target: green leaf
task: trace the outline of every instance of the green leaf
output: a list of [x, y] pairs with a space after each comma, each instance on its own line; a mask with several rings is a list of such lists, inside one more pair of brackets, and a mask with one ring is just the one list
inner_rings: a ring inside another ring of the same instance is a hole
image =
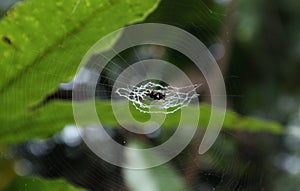
[[83, 191], [86, 189], [77, 188], [73, 186], [72, 186], [67, 182], [63, 180], [48, 180], [40, 178], [34, 177], [18, 177], [14, 179], [12, 183], [10, 183], [7, 187], [2, 190], [5, 191], [20, 191], [18, 190], [27, 191]]
[[[123, 171], [125, 180], [130, 190], [133, 191], [147, 190], [152, 191], [152, 190], [159, 191], [184, 191], [189, 190], [186, 185], [183, 178], [180, 175], [170, 163], [165, 163], [165, 164], [155, 167], [147, 169], [130, 169], [124, 168]], [[152, 152], [150, 156], [142, 155], [138, 155], [134, 152], [127, 151], [125, 154], [127, 163], [135, 163], [142, 164], [146, 163], [151, 157], [151, 161], [163, 157], [157, 153]], [[127, 145], [132, 148], [138, 148], [140, 149], [145, 148], [148, 146], [142, 147], [143, 143], [137, 141], [133, 141]]]
[[[27, 113], [26, 120], [21, 121], [13, 128], [6, 130], [8, 131], [1, 130], [0, 135], [0, 143], [13, 143], [38, 137], [40, 138], [48, 136], [63, 128], [67, 124], [75, 124], [71, 102], [56, 101], [52, 103], [47, 104], [42, 108], [33, 112]], [[280, 133], [284, 130], [281, 125], [275, 122], [271, 122], [251, 117], [243, 117], [234, 112], [227, 110], [226, 113], [223, 128], [229, 130], [241, 130], [253, 132], [258, 132], [263, 131], [275, 133]], [[97, 112], [102, 125], [118, 127], [119, 123], [115, 118], [111, 106], [111, 102], [107, 101], [98, 101], [96, 104]], [[206, 128], [210, 118], [210, 114], [211, 110], [210, 105], [204, 104], [200, 104], [199, 127]], [[180, 111], [167, 115], [162, 128], [169, 128], [176, 127], [177, 123], [180, 119]], [[137, 121], [146, 121], [149, 119], [149, 115], [142, 113], [134, 109], [130, 111]], [[124, 115], [119, 116], [118, 120], [122, 120], [125, 124], [139, 126], [135, 120], [131, 120], [124, 112]], [[121, 102], [117, 108], [121, 112], [128, 107], [127, 103]], [[186, 108], [187, 112], [195, 112], [198, 108], [190, 106]], [[189, 118], [185, 119], [185, 124], [189, 126], [189, 122], [194, 120], [193, 118]], [[88, 113], [87, 111], [82, 111], [83, 114], [87, 114], [87, 120], [86, 124], [90, 124]]]
[[[32, 106], [38, 103], [48, 95], [55, 91], [61, 82], [67, 82], [72, 79], [82, 58], [90, 47], [103, 36], [124, 26], [131, 23], [143, 20], [148, 14], [152, 10], [156, 7], [158, 0], [100, 0], [87, 0], [83, 1], [77, 0], [45, 0], [41, 1], [37, 0], [29, 0], [20, 3], [8, 12], [0, 22], [0, 108], [1, 137], [11, 133], [18, 133], [23, 134], [27, 139], [39, 135], [39, 131], [44, 131], [46, 127], [40, 126], [30, 137], [20, 132], [31, 126], [31, 118], [37, 118], [38, 121], [44, 120], [48, 117], [54, 120], [57, 115], [61, 120], [60, 113], [47, 112], [46, 116], [35, 115], [29, 110]], [[65, 120], [60, 121], [60, 127], [56, 126], [51, 127], [56, 130], [63, 127]], [[55, 131], [50, 130], [51, 134]]]

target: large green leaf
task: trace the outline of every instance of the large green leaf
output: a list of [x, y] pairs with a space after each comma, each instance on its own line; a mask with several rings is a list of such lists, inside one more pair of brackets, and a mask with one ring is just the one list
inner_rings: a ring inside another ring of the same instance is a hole
[[86, 189], [77, 188], [73, 186], [70, 185], [70, 184], [63, 180], [48, 180], [40, 178], [34, 177], [16, 177], [13, 182], [9, 184], [6, 188], [3, 189], [3, 191], [20, 191], [18, 190], [27, 191], [83, 191]]
[[[61, 112], [50, 113], [54, 111], [44, 112], [45, 116], [40, 116], [38, 112], [31, 112], [29, 108], [38, 103], [57, 88], [59, 83], [69, 81], [74, 75], [81, 59], [90, 47], [98, 40], [105, 35], [124, 26], [124, 25], [143, 20], [148, 13], [155, 8], [158, 0], [100, 0], [87, 0], [83, 1], [77, 0], [45, 0], [41, 1], [37, 0], [29, 0], [19, 4], [9, 11], [6, 15], [0, 22], [0, 107], [0, 118], [1, 128], [0, 133], [2, 137], [13, 133], [25, 131], [31, 126], [31, 118], [42, 120], [48, 117], [57, 120], [61, 120], [60, 115], [66, 115]], [[62, 120], [60, 126], [53, 126], [49, 132], [53, 132], [62, 126], [66, 120]], [[44, 131], [46, 127], [41, 126], [35, 131]]]

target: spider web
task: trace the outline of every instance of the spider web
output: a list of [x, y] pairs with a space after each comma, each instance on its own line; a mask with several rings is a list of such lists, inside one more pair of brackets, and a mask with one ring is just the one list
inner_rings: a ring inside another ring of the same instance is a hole
[[[202, 84], [196, 84], [183, 87], [165, 86], [152, 82], [147, 83], [139, 86], [133, 86], [132, 90], [129, 87], [125, 88], [119, 88], [115, 91], [118, 95], [126, 98], [131, 101], [137, 110], [144, 113], [157, 113], [168, 114], [173, 113], [181, 108], [186, 106], [190, 103], [192, 99], [200, 96], [194, 91]], [[163, 99], [150, 101], [147, 93], [153, 91], [160, 93], [166, 97]]]
[[[199, 158], [198, 154], [194, 155], [193, 152], [188, 150], [182, 154], [193, 159], [192, 164], [196, 163], [196, 167], [192, 169], [193, 166], [180, 166], [181, 170], [186, 171], [190, 167], [193, 171], [189, 174], [198, 180], [192, 187], [196, 189], [202, 188], [202, 190], [215, 190], [215, 188], [219, 188], [221, 190], [234, 190], [239, 184], [240, 173], [236, 173], [235, 177], [232, 168], [237, 166], [237, 162], [241, 161], [238, 157], [230, 155], [232, 152], [228, 139], [233, 142], [237, 138], [226, 135], [219, 138], [217, 143], [209, 154], [206, 156]], [[144, 85], [118, 89], [119, 95], [126, 98], [134, 104], [136, 108], [145, 113], [149, 112], [174, 112], [177, 110], [190, 104], [191, 100], [199, 96], [200, 95], [193, 92], [202, 85], [198, 84], [184, 87], [165, 86], [154, 83], [148, 83]], [[216, 39], [208, 37], [217, 36], [212, 28], [205, 25], [200, 25], [194, 21], [195, 19], [199, 18], [199, 20], [208, 18], [212, 16], [214, 17], [217, 13], [213, 11], [202, 1], [197, 2], [197, 5], [179, 1], [177, 2], [172, 2], [171, 6], [163, 1], [159, 7], [166, 7], [167, 10], [178, 7], [185, 8], [191, 10], [192, 20], [187, 19], [184, 21], [194, 26], [194, 30], [202, 32], [202, 36], [207, 37], [210, 44]], [[149, 90], [152, 90], [166, 95], [164, 100], [152, 100], [144, 93]], [[99, 172], [102, 173], [101, 170], [97, 169], [97, 176], [93, 175], [89, 180], [84, 182], [93, 183], [97, 182], [99, 178], [94, 181], [94, 177], [99, 177]], [[115, 67], [112, 71], [111, 75], [113, 75], [123, 68]], [[86, 169], [96, 169], [93, 160]], [[73, 11], [76, 11], [77, 7], [83, 2], [79, 0], [74, 5]], [[176, 25], [181, 25], [177, 17], [171, 24]], [[69, 166], [69, 164], [59, 158], [57, 160], [65, 166]], [[256, 181], [252, 181], [254, 186], [260, 186], [261, 180]], [[251, 178], [246, 171], [242, 173], [247, 179]], [[107, 90], [103, 88], [100, 93], [105, 94]], [[113, 179], [115, 184], [119, 183], [119, 179]], [[261, 173], [256, 173], [256, 177], [259, 177]], [[245, 188], [247, 187], [247, 183], [243, 182]], [[251, 167], [256, 168], [255, 162]], [[73, 170], [76, 165], [69, 167]], [[201, 171], [198, 175], [193, 172], [195, 172]], [[162, 176], [164, 176], [164, 171], [161, 172]], [[238, 188], [242, 189], [241, 184]], [[170, 109], [170, 111], [165, 111], [166, 109]], [[53, 163], [51, 162], [50, 166], [52, 167]], [[216, 18], [217, 22], [221, 21]], [[249, 184], [250, 188], [254, 187]], [[104, 86], [107, 84], [102, 84], [100, 85]], [[231, 178], [226, 178], [227, 175]], [[85, 41], [83, 38], [83, 44]], [[38, 161], [43, 159], [37, 159]], [[49, 75], [54, 75], [50, 73]]]

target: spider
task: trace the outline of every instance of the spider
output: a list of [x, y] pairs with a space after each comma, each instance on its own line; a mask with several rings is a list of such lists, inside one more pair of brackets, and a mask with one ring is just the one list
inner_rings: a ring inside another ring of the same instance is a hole
[[165, 99], [165, 95], [166, 96], [164, 93], [152, 90], [150, 92], [149, 90], [144, 94], [146, 95], [153, 99], [154, 100], [158, 100]]

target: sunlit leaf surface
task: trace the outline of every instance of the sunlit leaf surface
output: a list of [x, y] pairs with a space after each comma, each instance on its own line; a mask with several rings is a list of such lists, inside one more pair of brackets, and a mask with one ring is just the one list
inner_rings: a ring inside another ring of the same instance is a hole
[[[40, 102], [48, 95], [55, 91], [61, 82], [68, 82], [75, 74], [77, 68], [82, 58], [88, 49], [98, 40], [105, 35], [126, 25], [135, 22], [143, 20], [147, 14], [156, 7], [157, 0], [129, 0], [125, 1], [121, 0], [113, 1], [106, 0], [100, 1], [96, 0], [82, 1], [74, 0], [66, 1], [62, 0], [52, 1], [49, 0], [45, 1], [29, 0], [19, 4], [10, 10], [0, 22], [0, 107], [0, 120], [1, 126], [0, 133], [1, 141], [5, 142], [6, 137], [12, 135], [16, 135], [16, 141], [20, 137], [27, 139], [40, 135], [41, 132], [48, 132], [45, 134], [50, 134], [63, 127], [64, 123], [70, 121], [72, 113], [65, 113], [69, 108], [69, 103], [60, 105], [48, 111], [42, 108], [42, 111], [32, 112], [30, 108]], [[56, 123], [50, 128], [43, 126], [31, 126], [36, 122], [49, 121], [48, 118], [51, 119], [51, 123]], [[67, 116], [70, 117], [69, 119], [63, 118]]]

